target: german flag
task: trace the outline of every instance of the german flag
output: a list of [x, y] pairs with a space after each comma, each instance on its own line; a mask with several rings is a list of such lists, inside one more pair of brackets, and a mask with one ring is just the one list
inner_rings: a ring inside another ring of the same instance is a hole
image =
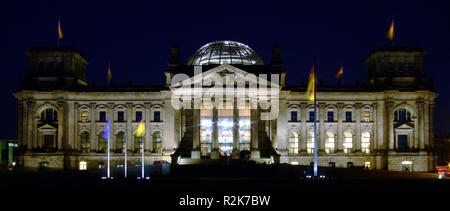
[[392, 20], [392, 21], [387, 32], [387, 35], [386, 35], [389, 40], [393, 41], [394, 37], [394, 20]]
[[145, 133], [145, 124], [143, 120], [141, 120], [138, 127], [136, 131], [136, 137], [140, 137], [144, 135]]
[[343, 66], [341, 66], [337, 74], [336, 73], [336, 78], [339, 79], [343, 73]]
[[108, 65], [108, 81], [111, 81], [112, 77], [112, 73], [110, 67], [110, 65]]
[[58, 20], [58, 37], [61, 41], [63, 39], [63, 35], [61, 26], [61, 22], [59, 18]]
[[316, 77], [314, 64], [311, 69], [311, 71], [309, 75], [309, 81], [307, 91], [307, 97], [309, 101], [314, 101], [315, 99], [315, 91]]

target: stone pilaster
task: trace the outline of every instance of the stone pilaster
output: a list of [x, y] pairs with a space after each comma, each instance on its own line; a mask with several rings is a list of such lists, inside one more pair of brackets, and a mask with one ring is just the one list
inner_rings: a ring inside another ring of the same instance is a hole
[[152, 123], [151, 116], [151, 103], [144, 103], [145, 113], [145, 145], [144, 145], [146, 153], [147, 152], [152, 152], [153, 150], [153, 144], [151, 130], [151, 121]]
[[416, 125], [415, 129], [416, 131], [418, 127], [418, 132], [419, 132], [418, 136], [419, 136], [418, 142], [419, 150], [424, 150], [425, 146], [425, 127], [424, 108], [424, 104], [426, 104], [422, 101], [417, 101], [419, 102], [416, 102], [417, 107], [418, 119], [417, 117], [418, 125]]
[[127, 151], [132, 152], [135, 150], [135, 145], [133, 137], [132, 118], [132, 114], [133, 104], [129, 102], [127, 103], [126, 104], [126, 122], [127, 120], [126, 127], [126, 132], [125, 136], [126, 140]]
[[59, 101], [58, 104], [58, 126], [57, 145], [58, 151], [61, 150], [66, 147], [66, 140], [67, 136], [65, 128], [66, 110], [66, 102], [62, 101]]
[[302, 103], [300, 104], [300, 108], [301, 128], [300, 145], [300, 153], [307, 153], [307, 105], [306, 103]]
[[216, 106], [214, 106], [212, 110], [213, 115], [212, 118], [212, 128], [211, 153], [210, 157], [213, 159], [219, 159], [219, 154], [218, 135], [219, 130], [218, 125], [218, 110]]
[[342, 103], [337, 103], [337, 122], [338, 120], [337, 127], [337, 140], [336, 153], [343, 153], [343, 114], [344, 116], [343, 112], [344, 104]]
[[97, 136], [96, 131], [96, 124], [97, 114], [96, 107], [96, 103], [90, 103], [90, 123], [91, 121], [90, 127], [91, 125], [90, 132], [90, 151], [93, 152], [97, 150], [98, 148]]
[[18, 142], [19, 147], [21, 148], [25, 145], [24, 142], [24, 138], [23, 134], [24, 129], [23, 125], [24, 115], [24, 103], [19, 99], [16, 106], [17, 106], [18, 116], [18, 132], [17, 136]]
[[235, 98], [233, 105], [233, 145], [232, 158], [235, 159], [239, 159], [240, 155], [240, 145], [239, 124], [239, 113], [237, 105], [237, 101]]
[[325, 153], [325, 127], [324, 123], [325, 117], [325, 103], [320, 103], [318, 104], [319, 110], [319, 125], [318, 144], [318, 152], [321, 153]]
[[108, 141], [110, 142], [109, 147], [110, 145], [110, 151], [112, 152], [116, 147], [116, 143], [114, 129], [115, 111], [114, 109], [115, 105], [113, 102], [111, 102], [107, 104], [108, 110], [108, 117], [110, 121], [109, 139]]
[[435, 103], [433, 102], [432, 101], [429, 105], [429, 117], [430, 121], [429, 122], [429, 138], [430, 142], [428, 147], [428, 151], [431, 152], [433, 151], [435, 146], [434, 147], [435, 142], [434, 137], [434, 115]]
[[193, 109], [193, 146], [191, 154], [191, 158], [194, 159], [200, 159], [200, 126], [199, 128], [200, 120], [200, 109]]
[[373, 136], [371, 136], [370, 145], [370, 152], [372, 153], [376, 151], [377, 149], [378, 143], [378, 132], [379, 128], [377, 126], [377, 121], [378, 123], [377, 116], [378, 112], [377, 111], [377, 103], [373, 103], [372, 106], [373, 108], [372, 117], [374, 119], [370, 119], [373, 121], [373, 125], [372, 129], [373, 133], [372, 132]]
[[[251, 121], [251, 157], [254, 159], [258, 159], [260, 158], [259, 143], [259, 127], [260, 115], [259, 110], [257, 105], [256, 108], [257, 109], [251, 109], [251, 117], [250, 115]], [[256, 103], [258, 102], [254, 102], [252, 103]]]
[[393, 122], [394, 118], [393, 117], [393, 112], [394, 114], [393, 108], [395, 104], [394, 101], [387, 101], [386, 104], [386, 116], [387, 114], [386, 124], [388, 128], [387, 129], [388, 145], [387, 149], [390, 151], [392, 151], [395, 149], [394, 144], [394, 139]]
[[361, 152], [361, 110], [362, 104], [360, 103], [356, 103], [355, 106], [355, 114], [356, 122], [355, 129], [356, 133], [355, 135], [356, 139], [352, 142], [354, 142], [354, 147], [356, 153]]

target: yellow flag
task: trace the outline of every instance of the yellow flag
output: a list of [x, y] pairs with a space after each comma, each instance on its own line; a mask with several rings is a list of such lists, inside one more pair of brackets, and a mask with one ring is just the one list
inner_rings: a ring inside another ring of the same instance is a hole
[[311, 69], [311, 72], [309, 76], [309, 81], [307, 91], [307, 96], [308, 100], [313, 101], [315, 100], [315, 88], [316, 80], [315, 69], [314, 64]]
[[386, 35], [388, 39], [392, 41], [394, 38], [394, 21], [392, 21], [388, 30], [387, 35]]
[[143, 120], [141, 120], [138, 127], [136, 131], [136, 137], [140, 137], [144, 135], [145, 133], [145, 124]]
[[62, 32], [60, 20], [58, 20], [58, 35], [59, 39], [63, 39], [63, 33]]
[[337, 74], [336, 73], [336, 77], [338, 80], [343, 73], [343, 66], [341, 66]]

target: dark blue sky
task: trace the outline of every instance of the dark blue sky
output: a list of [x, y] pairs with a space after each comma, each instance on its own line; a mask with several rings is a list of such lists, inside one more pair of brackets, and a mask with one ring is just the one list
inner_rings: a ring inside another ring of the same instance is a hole
[[205, 43], [217, 40], [235, 40], [247, 44], [257, 52], [266, 63], [270, 62], [272, 45], [277, 39], [282, 49], [282, 55], [288, 74], [288, 84], [300, 84], [302, 78], [306, 78], [315, 53], [318, 57], [319, 71], [326, 84], [335, 84], [335, 75], [340, 65], [344, 64], [345, 84], [355, 84], [357, 79], [364, 83], [365, 77], [365, 69], [362, 63], [375, 48], [391, 44], [384, 36], [392, 17], [396, 16], [396, 27], [399, 45], [421, 46], [428, 51], [426, 58], [426, 73], [433, 77], [436, 91], [440, 94], [436, 106], [436, 127], [441, 130], [450, 131], [450, 114], [446, 109], [450, 107], [450, 93], [448, 82], [450, 67], [450, 1], [297, 1], [272, 1], [268, 2], [256, 1], [119, 1], [54, 1], [11, 1], [3, 2], [0, 11], [0, 35], [3, 41], [0, 53], [0, 69], [3, 75], [0, 94], [4, 114], [0, 126], [0, 137], [16, 137], [17, 126], [16, 102], [12, 95], [17, 89], [19, 76], [27, 72], [27, 59], [24, 52], [32, 46], [45, 45], [57, 45], [57, 17], [61, 16], [65, 45], [75, 46], [90, 63], [87, 69], [88, 83], [95, 79], [97, 84], [106, 84], [106, 64], [110, 60], [115, 84], [126, 84], [130, 77], [134, 84], [144, 84], [148, 76], [152, 84], [162, 84], [164, 80], [163, 72], [169, 58], [169, 48], [175, 39], [179, 43], [181, 62], [186, 62], [193, 53]]

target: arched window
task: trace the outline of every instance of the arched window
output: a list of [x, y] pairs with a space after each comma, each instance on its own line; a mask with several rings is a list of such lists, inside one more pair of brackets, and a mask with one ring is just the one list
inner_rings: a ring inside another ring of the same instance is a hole
[[102, 153], [106, 151], [107, 149], [106, 150], [107, 146], [107, 141], [104, 137], [103, 139], [103, 132], [104, 134], [103, 130], [100, 134], [99, 132], [98, 139], [98, 148], [97, 152]]
[[162, 141], [161, 132], [157, 131], [155, 131], [152, 136], [153, 140], [153, 144], [154, 152], [157, 153], [161, 153], [162, 143]]
[[307, 142], [307, 153], [314, 153], [314, 132], [310, 132], [308, 133]]
[[352, 133], [351, 133], [347, 131], [348, 132], [344, 132], [344, 140], [343, 147], [344, 153], [351, 153], [352, 149]]
[[90, 149], [90, 140], [89, 142], [90, 137], [88, 132], [84, 131], [85, 132], [82, 132], [80, 137], [81, 141], [80, 140], [81, 144], [81, 149], [82, 153], [88, 153]]
[[299, 147], [299, 140], [298, 133], [294, 132], [291, 132], [289, 138], [289, 153], [295, 154], [298, 153]]
[[335, 136], [333, 132], [329, 131], [326, 134], [325, 151], [327, 153], [334, 153], [335, 145]]
[[404, 108], [400, 108], [395, 111], [394, 112], [394, 121], [397, 122], [410, 122], [411, 120], [411, 113], [408, 109]]
[[118, 132], [116, 136], [116, 148], [115, 152], [118, 153], [122, 153], [124, 148], [124, 132]]
[[56, 122], [57, 120], [57, 111], [51, 108], [47, 108], [41, 112], [41, 121], [46, 122]]
[[141, 137], [135, 136], [134, 138], [135, 144], [134, 148], [135, 146], [134, 152], [137, 153], [142, 153], [142, 146], [143, 136]]
[[84, 122], [82, 123], [87, 122], [89, 121], [89, 115], [88, 111], [82, 111], [81, 114], [81, 122]]
[[363, 132], [361, 138], [361, 147], [362, 153], [370, 153], [370, 133], [368, 132]]

